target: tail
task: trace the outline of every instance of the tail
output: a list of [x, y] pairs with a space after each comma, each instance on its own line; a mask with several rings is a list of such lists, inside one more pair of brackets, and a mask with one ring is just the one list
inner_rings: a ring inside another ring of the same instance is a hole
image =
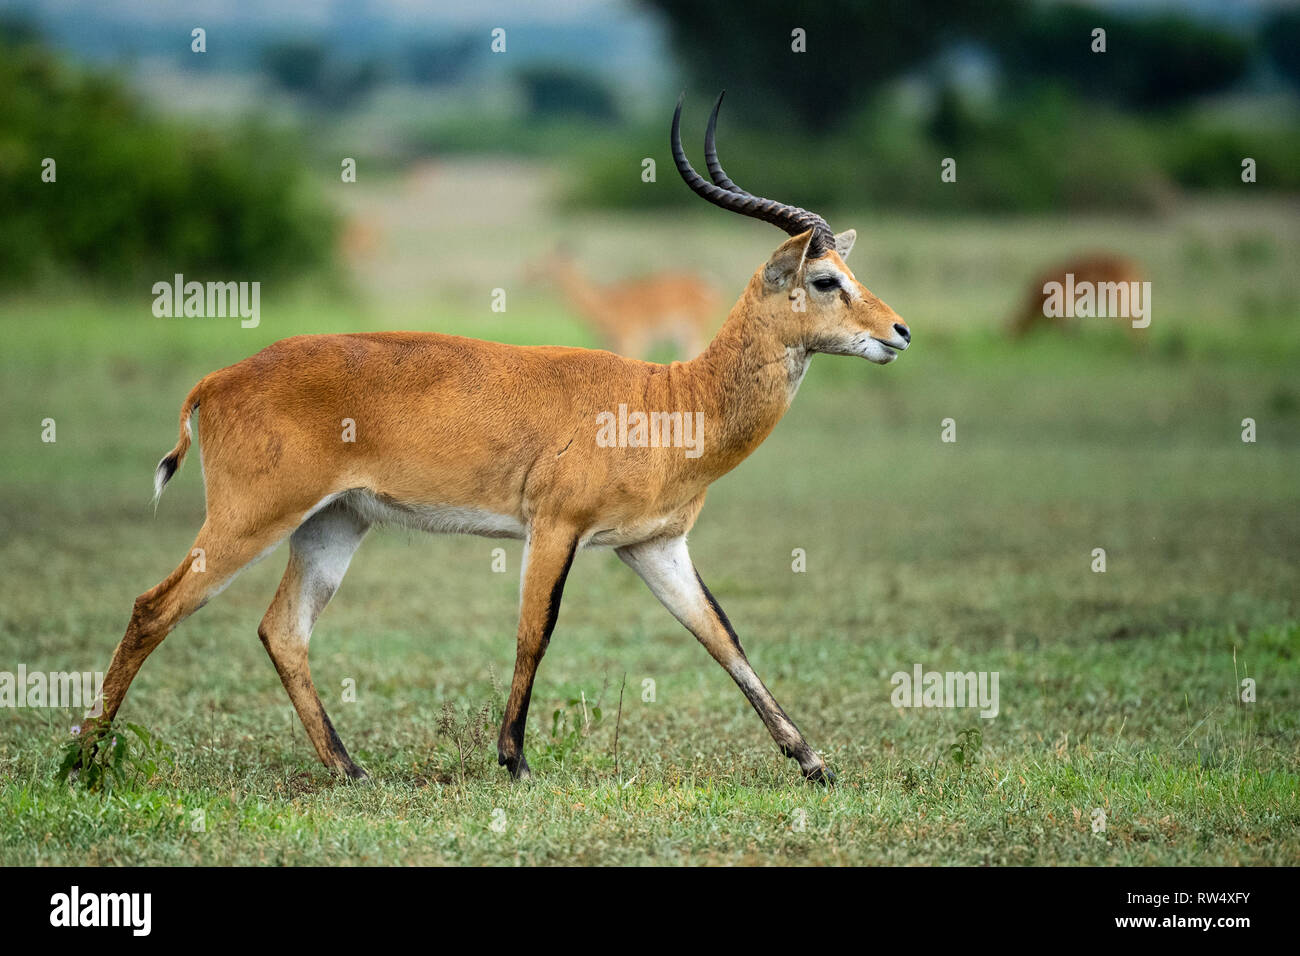
[[198, 407], [200, 402], [199, 393], [204, 383], [201, 381], [190, 391], [181, 407], [179, 419], [179, 439], [174, 448], [159, 462], [154, 475], [154, 490], [153, 501], [155, 508], [166, 484], [178, 470], [192, 442], [191, 416]]

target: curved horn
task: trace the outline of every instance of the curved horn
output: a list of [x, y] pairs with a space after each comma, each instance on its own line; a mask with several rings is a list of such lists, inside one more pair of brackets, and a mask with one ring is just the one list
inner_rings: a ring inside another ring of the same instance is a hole
[[[712, 150], [713, 165], [716, 169], [715, 180], [720, 176], [734, 190], [706, 181], [689, 163], [680, 141], [680, 116], [685, 93], [678, 100], [671, 127], [671, 146], [674, 160], [681, 177], [696, 194], [721, 208], [776, 225], [790, 235], [798, 235], [811, 229], [813, 234], [809, 242], [807, 258], [818, 258], [834, 247], [834, 235], [824, 218], [806, 210], [744, 192], [726, 177], [716, 159], [716, 149]], [[718, 106], [714, 108], [715, 121]]]
[[705, 162], [711, 178], [716, 185], [731, 192], [746, 196], [751, 194], [741, 188], [728, 177], [722, 168], [718, 159], [715, 140], [717, 118], [725, 93], [724, 89], [717, 98], [706, 129], [705, 148]]

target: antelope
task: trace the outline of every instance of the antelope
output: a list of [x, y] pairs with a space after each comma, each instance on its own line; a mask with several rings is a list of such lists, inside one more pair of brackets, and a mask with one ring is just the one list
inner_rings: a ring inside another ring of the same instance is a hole
[[558, 249], [531, 269], [530, 274], [549, 277], [557, 284], [568, 303], [588, 324], [610, 351], [633, 357], [643, 357], [647, 349], [657, 341], [669, 340], [676, 346], [679, 356], [689, 358], [700, 353], [708, 341], [708, 329], [720, 305], [719, 296], [706, 282], [690, 274], [664, 273], [607, 284], [595, 284], [583, 274], [571, 254], [562, 249]]
[[[524, 540], [515, 666], [498, 741], [498, 758], [515, 780], [530, 776], [522, 745], [534, 678], [555, 627], [567, 574], [579, 548], [611, 547], [729, 674], [757, 712], [784, 755], [797, 761], [805, 778], [829, 783], [834, 777], [754, 671], [732, 624], [692, 564], [686, 541], [711, 483], [740, 464], [766, 438], [789, 407], [815, 353], [857, 356], [885, 366], [910, 346], [909, 326], [856, 279], [844, 262], [857, 236], [852, 230], [835, 235], [821, 215], [745, 192], [718, 165], [714, 139], [720, 96], [705, 134], [709, 183], [690, 164], [680, 143], [681, 99], [671, 122], [671, 148], [678, 171], [693, 193], [722, 209], [776, 225], [790, 236], [754, 273], [708, 349], [690, 361], [660, 365], [596, 350], [562, 347], [522, 347], [425, 332], [307, 335], [281, 340], [249, 358], [203, 377], [180, 405], [178, 443], [156, 466], [155, 501], [192, 446], [191, 416], [198, 414], [207, 514], [189, 555], [162, 581], [138, 597], [105, 677], [102, 700], [85, 727], [102, 740], [140, 666], [174, 627], [224, 589], [240, 570], [289, 539], [288, 568], [257, 631], [322, 763], [352, 778], [364, 777], [334, 730], [312, 681], [307, 654], [313, 627], [371, 526], [382, 521], [430, 531]], [[694, 415], [704, 428], [698, 456], [640, 440], [601, 444], [596, 423], [622, 406], [667, 415]]]
[[344, 260], [351, 265], [359, 265], [375, 258], [382, 248], [383, 242], [382, 231], [378, 222], [372, 219], [356, 217], [347, 221], [340, 236], [338, 246]]
[[[1066, 275], [1073, 275], [1072, 284], [1090, 283], [1096, 288], [1101, 289], [1113, 284], [1127, 286], [1142, 282], [1143, 268], [1132, 259], [1116, 254], [1102, 252], [1076, 256], [1041, 271], [1028, 286], [1022, 307], [1013, 317], [1008, 329], [1013, 338], [1020, 338], [1036, 329], [1044, 327], [1057, 327], [1071, 332], [1076, 331], [1080, 320], [1076, 318], [1053, 318], [1046, 314], [1045, 300], [1049, 283], [1066, 283]], [[1110, 316], [1127, 324], [1128, 320], [1123, 316]]]

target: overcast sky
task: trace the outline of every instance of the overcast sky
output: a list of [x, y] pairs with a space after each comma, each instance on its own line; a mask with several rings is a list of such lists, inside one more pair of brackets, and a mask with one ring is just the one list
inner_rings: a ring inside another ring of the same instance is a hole
[[[639, 15], [640, 11], [631, 0], [425, 0], [170, 0], [0, 0], [0, 8], [37, 9], [44, 20], [95, 13], [100, 17], [154, 23], [206, 20], [216, 23], [228, 21], [311, 24], [321, 25], [360, 15], [377, 16], [403, 22], [434, 22], [469, 25], [482, 23], [491, 17], [513, 22], [562, 21]], [[1099, 6], [1172, 7], [1226, 15], [1294, 4], [1294, 0], [1093, 0]], [[801, 4], [791, 2], [792, 15], [798, 12]]]
[[101, 18], [156, 23], [184, 21], [294, 23], [304, 25], [321, 25], [360, 16], [382, 17], [402, 22], [433, 22], [470, 25], [483, 23], [486, 18], [497, 17], [515, 22], [556, 21], [637, 14], [632, 4], [623, 0], [475, 0], [466, 3], [431, 0], [185, 0], [181, 2], [161, 2], [154, 0], [15, 0], [0, 0], [0, 8], [38, 9], [41, 19], [55, 19], [92, 13]]

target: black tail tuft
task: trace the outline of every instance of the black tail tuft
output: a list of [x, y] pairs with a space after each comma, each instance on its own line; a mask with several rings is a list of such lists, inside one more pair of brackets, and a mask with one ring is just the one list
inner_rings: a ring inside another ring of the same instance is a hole
[[172, 452], [163, 458], [159, 463], [155, 472], [154, 487], [154, 501], [157, 502], [166, 484], [173, 476], [177, 469], [180, 456], [178, 452]]

